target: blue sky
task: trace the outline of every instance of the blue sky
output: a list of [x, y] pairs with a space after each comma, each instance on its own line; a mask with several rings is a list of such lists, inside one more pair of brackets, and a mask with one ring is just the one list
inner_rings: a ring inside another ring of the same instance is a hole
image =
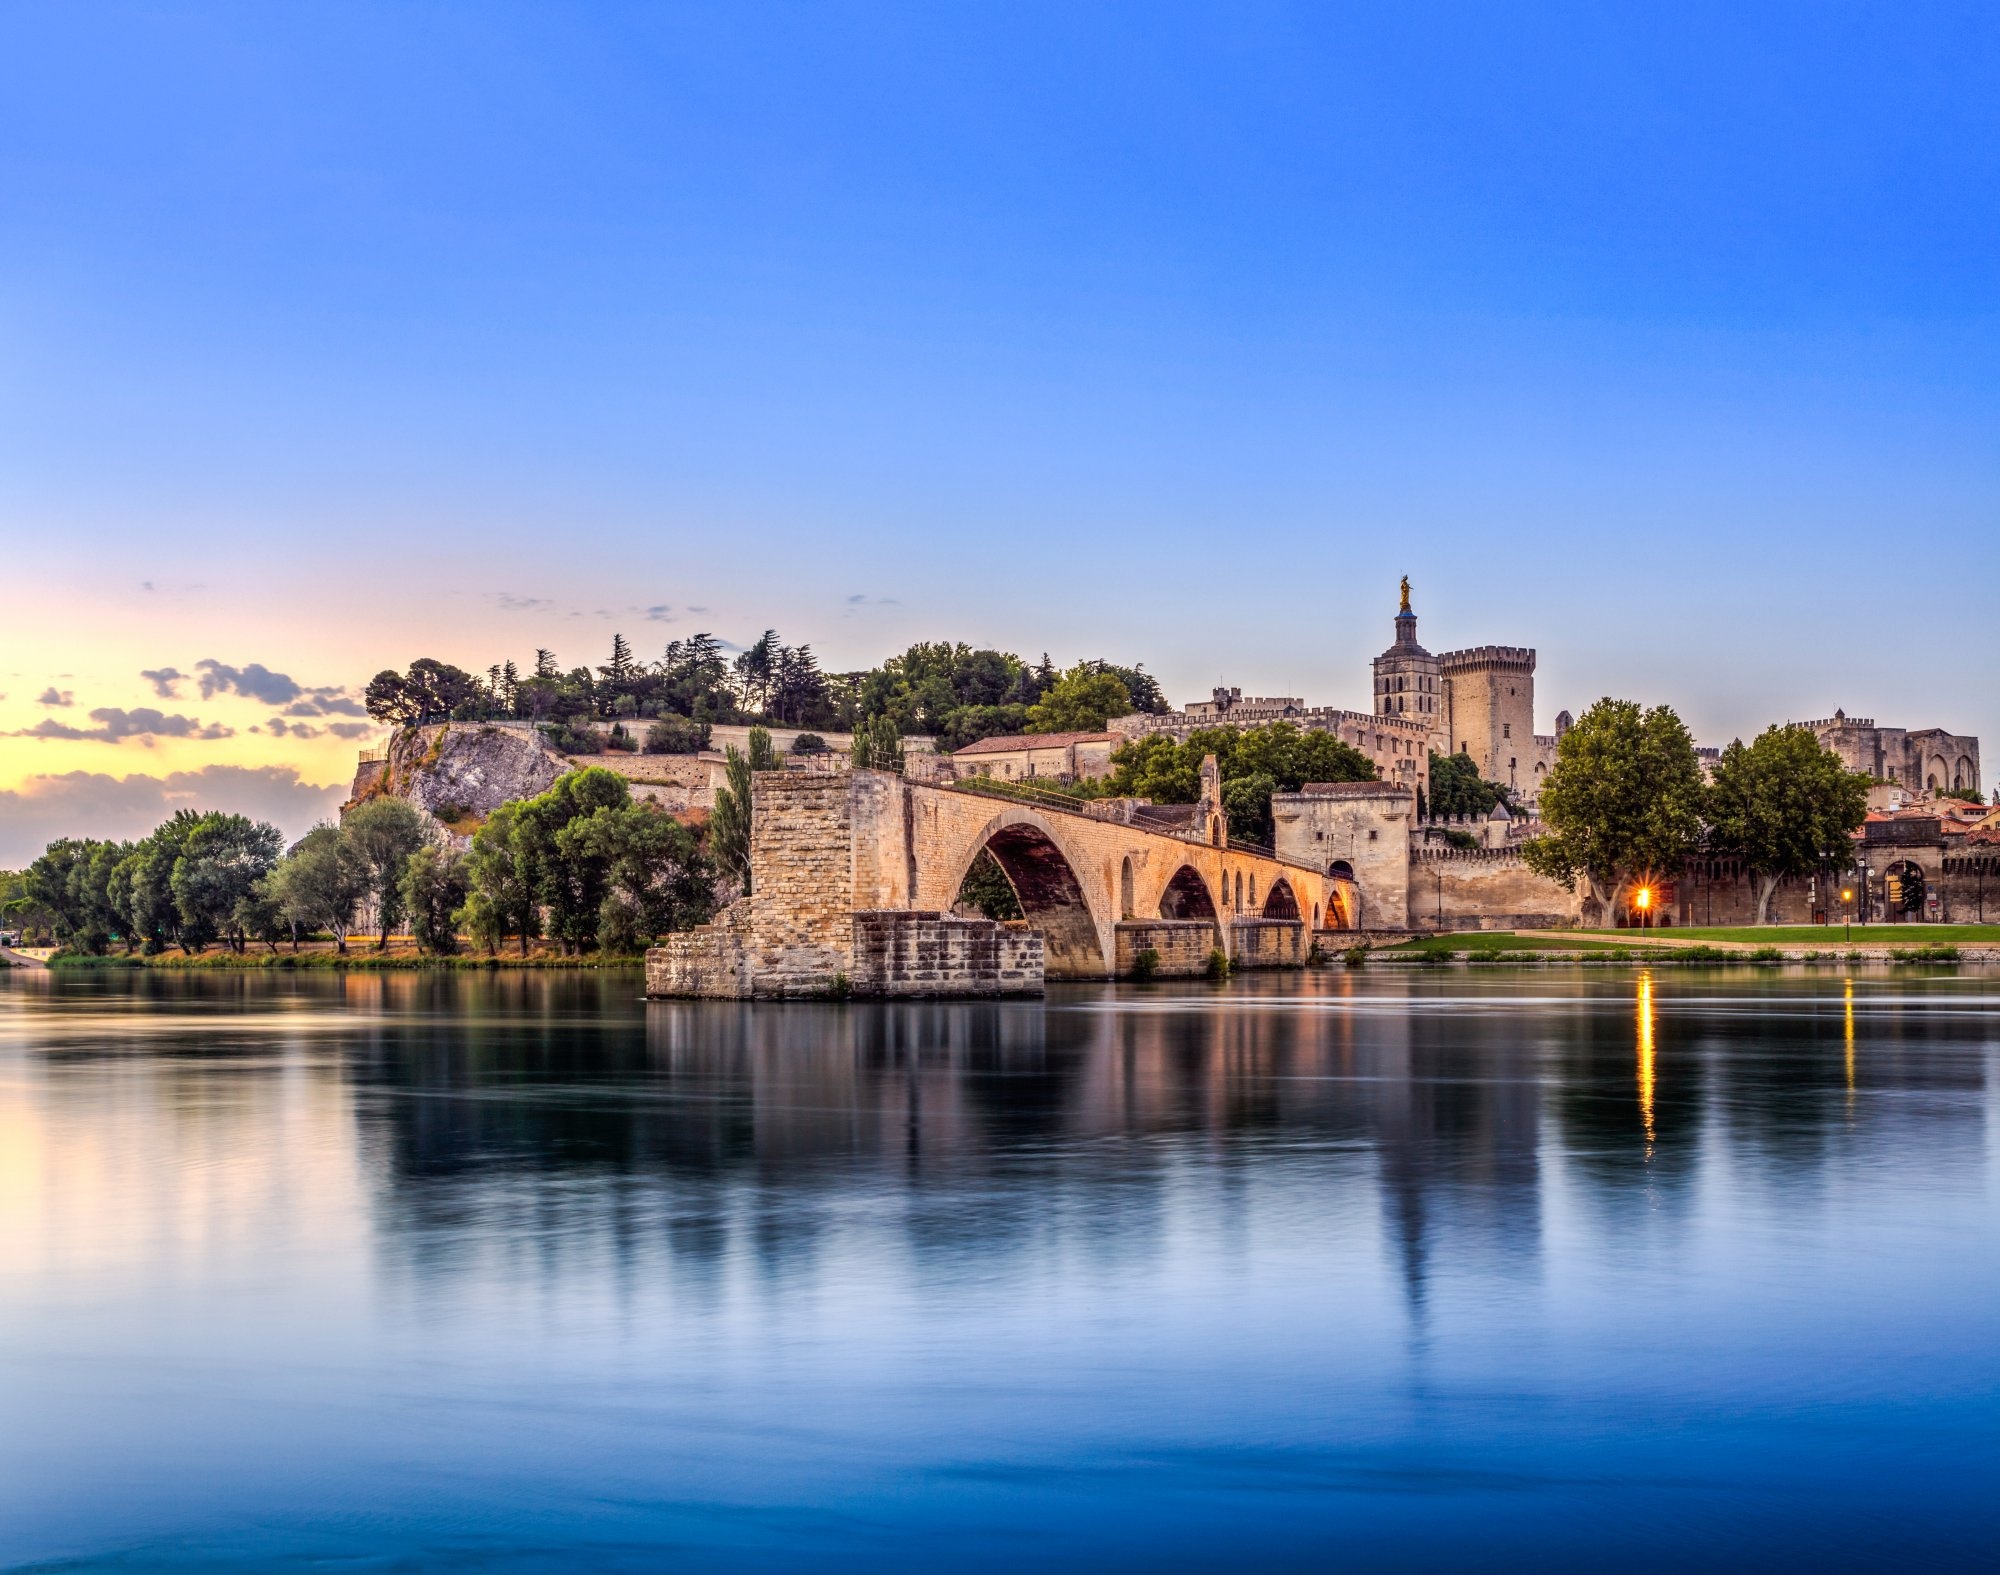
[[[1673, 702], [1707, 740], [1834, 708], [2000, 736], [1986, 651], [2000, 575], [2000, 13], [1988, 6], [510, 5], [8, 5], [9, 86], [0, 106], [0, 522], [16, 637], [0, 660], [0, 725], [29, 727], [48, 684], [89, 705], [156, 704], [140, 670], [253, 661], [323, 687], [428, 653], [471, 666], [546, 645], [594, 661], [619, 627], [644, 650], [694, 628], [812, 641], [830, 667], [864, 666], [922, 636], [1147, 662], [1178, 700], [1227, 682], [1359, 707], [1405, 571], [1432, 648], [1496, 641], [1539, 647], [1542, 723], [1605, 692]], [[333, 781], [352, 743], [259, 738], [115, 745], [0, 739], [0, 790], [73, 771], [154, 776], [221, 763]]]

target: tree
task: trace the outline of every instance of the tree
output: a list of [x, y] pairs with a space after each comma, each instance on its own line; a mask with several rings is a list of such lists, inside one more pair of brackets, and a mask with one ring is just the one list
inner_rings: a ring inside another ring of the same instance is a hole
[[171, 890], [180, 915], [183, 944], [197, 950], [222, 936], [237, 953], [244, 949], [244, 927], [238, 911], [276, 864], [283, 841], [277, 827], [239, 815], [213, 812], [201, 816], [184, 837], [170, 877]]
[[469, 930], [491, 954], [511, 934], [518, 935], [521, 955], [526, 956], [530, 937], [539, 932], [539, 910], [535, 898], [532, 862], [516, 835], [520, 803], [508, 803], [495, 808], [475, 835], [463, 869], [468, 888], [466, 901], [454, 916], [454, 921]]
[[384, 669], [368, 682], [364, 694], [364, 703], [369, 716], [376, 720], [397, 725], [412, 725], [421, 719], [420, 700], [410, 694], [404, 678], [393, 669]]
[[1110, 717], [1131, 714], [1133, 707], [1130, 693], [1123, 681], [1100, 663], [1081, 663], [1063, 674], [1045, 696], [1027, 709], [1025, 730], [1030, 733], [1101, 732]]
[[904, 766], [904, 751], [899, 731], [892, 718], [880, 716], [856, 728], [851, 749], [851, 760], [856, 767], [886, 771], [900, 774]]
[[[290, 926], [283, 905], [279, 900], [270, 875], [267, 871], [239, 898], [232, 912], [232, 922], [238, 933], [250, 939], [266, 943], [275, 956], [278, 949], [277, 943]], [[297, 931], [293, 929], [295, 951]]]
[[564, 829], [577, 819], [603, 808], [619, 808], [631, 802], [627, 779], [599, 766], [568, 772], [542, 794], [517, 805], [510, 837], [522, 870], [546, 919], [549, 932], [570, 955], [595, 945], [602, 903], [608, 893], [608, 874], [601, 862], [580, 856], [560, 839]]
[[137, 845], [114, 873], [114, 884], [123, 894], [132, 933], [143, 938], [146, 951], [157, 952], [169, 944], [177, 944], [191, 954], [201, 939], [184, 928], [182, 911], [172, 886], [178, 860], [205, 817], [182, 808]]
[[601, 807], [569, 822], [556, 837], [559, 855], [576, 864], [591, 864], [591, 885], [605, 892], [597, 911], [596, 943], [605, 951], [626, 953], [639, 950], [659, 935], [705, 922], [712, 906], [712, 882], [695, 834], [672, 817], [645, 803]]
[[1252, 728], [1197, 729], [1183, 742], [1166, 733], [1150, 734], [1120, 745], [1112, 754], [1113, 771], [1101, 786], [1106, 794], [1146, 798], [1157, 803], [1194, 803], [1200, 798], [1200, 766], [1205, 755], [1216, 755], [1223, 788], [1223, 807], [1233, 836], [1268, 843], [1274, 838], [1270, 807], [1272, 793], [1297, 791], [1308, 782], [1375, 781], [1378, 770], [1369, 757], [1329, 732], [1279, 722]]
[[427, 842], [406, 859], [400, 885], [402, 906], [410, 917], [412, 932], [421, 950], [432, 955], [447, 956], [459, 950], [454, 916], [467, 900], [469, 890], [465, 857]]
[[1550, 831], [1523, 844], [1522, 854], [1529, 867], [1573, 889], [1581, 876], [1600, 908], [1600, 924], [1609, 927], [1618, 895], [1635, 880], [1678, 871], [1700, 842], [1705, 790], [1692, 738], [1678, 716], [1665, 705], [1643, 710], [1637, 702], [1604, 698], [1592, 706], [1563, 737], [1539, 798], [1539, 815]]
[[109, 875], [129, 852], [124, 846], [90, 839], [61, 839], [48, 845], [23, 874], [19, 893], [11, 902], [21, 909], [36, 908], [46, 913], [56, 940], [65, 947], [98, 955], [107, 950], [112, 935], [122, 928], [110, 897]]
[[731, 745], [725, 752], [726, 785], [717, 789], [708, 827], [711, 855], [718, 873], [744, 896], [750, 895], [750, 848], [753, 777], [750, 759]]
[[428, 839], [423, 819], [416, 809], [403, 799], [385, 795], [370, 799], [349, 812], [341, 825], [342, 834], [367, 872], [367, 890], [377, 901], [378, 951], [386, 950], [389, 934], [403, 914], [401, 884], [406, 862]]
[[747, 735], [747, 761], [752, 772], [776, 770], [781, 768], [781, 761], [775, 750], [770, 732], [762, 727], [751, 727]]
[[1772, 892], [1783, 877], [1802, 877], [1828, 867], [1844, 867], [1853, 855], [1850, 834], [1866, 820], [1868, 776], [1848, 771], [1807, 727], [1789, 724], [1769, 727], [1747, 746], [1737, 738], [1721, 753], [1705, 803], [1711, 849], [1739, 857], [1756, 883], [1755, 925], [1764, 925]]
[[344, 954], [356, 907], [369, 890], [370, 871], [340, 828], [329, 823], [315, 827], [281, 860], [270, 876], [270, 890], [288, 921], [308, 930], [326, 930], [335, 937], [337, 951]]
[[1020, 919], [1023, 915], [1018, 896], [1000, 864], [989, 849], [982, 849], [969, 867], [958, 895], [958, 902], [974, 907], [988, 920], [1002, 921]]
[[1512, 805], [1512, 788], [1480, 777], [1476, 764], [1468, 753], [1460, 752], [1446, 757], [1434, 750], [1429, 752], [1426, 812], [1433, 817], [1469, 816], [1480, 817], [1488, 815], [1498, 804]]
[[710, 724], [676, 716], [654, 721], [647, 729], [643, 749], [646, 754], [695, 754], [708, 747], [711, 733]]
[[738, 656], [735, 665], [737, 683], [744, 707], [751, 712], [762, 715], [767, 711], [772, 683], [775, 674], [780, 646], [774, 630], [766, 630], [760, 639]]

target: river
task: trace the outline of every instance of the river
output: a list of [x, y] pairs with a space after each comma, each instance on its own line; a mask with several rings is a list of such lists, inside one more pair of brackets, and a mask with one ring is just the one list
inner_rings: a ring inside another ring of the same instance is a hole
[[885, 1005], [647, 1004], [630, 974], [16, 975], [0, 979], [0, 1569], [896, 1570], [1986, 1568], [2000, 1537], [2000, 1000], [1993, 977], [1914, 971], [1385, 969], [1057, 991], [1044, 1002]]

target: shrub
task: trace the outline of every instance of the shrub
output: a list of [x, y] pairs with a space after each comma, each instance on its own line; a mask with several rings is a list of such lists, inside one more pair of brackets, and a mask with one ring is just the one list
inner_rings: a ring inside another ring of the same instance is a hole
[[1731, 953], [1720, 947], [1704, 943], [1676, 949], [1673, 955], [1684, 961], [1707, 962], [1719, 962], [1729, 960]]
[[542, 723], [539, 730], [551, 747], [560, 753], [568, 755], [599, 754], [603, 752], [603, 739], [588, 724], [564, 720]]
[[1350, 968], [1360, 968], [1366, 965], [1369, 949], [1366, 945], [1358, 944], [1346, 949], [1342, 954], [1344, 965]]
[[1133, 959], [1130, 977], [1136, 981], [1143, 982], [1152, 980], [1157, 974], [1161, 958], [1157, 950], [1151, 947], [1145, 947]]
[[827, 754], [830, 750], [824, 739], [818, 734], [808, 732], [797, 735], [789, 749], [792, 754], [801, 756]]
[[1957, 946], [1948, 944], [1927, 944], [1917, 947], [1897, 950], [1896, 960], [1911, 962], [1958, 962], [1962, 954]]
[[708, 722], [673, 716], [660, 719], [651, 724], [645, 735], [644, 752], [648, 754], [696, 754], [709, 746], [711, 729]]
[[1219, 981], [1227, 978], [1232, 968], [1228, 958], [1221, 948], [1217, 947], [1209, 953], [1204, 970], [1204, 976], [1209, 979]]
[[1756, 948], [1745, 954], [1748, 961], [1759, 963], [1781, 962], [1785, 960], [1784, 953], [1779, 947], [1766, 945]]

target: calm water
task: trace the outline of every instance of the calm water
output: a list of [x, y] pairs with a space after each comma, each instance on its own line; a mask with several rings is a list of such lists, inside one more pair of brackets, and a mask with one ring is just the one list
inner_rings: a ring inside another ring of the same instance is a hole
[[635, 977], [11, 978], [0, 984], [0, 1568], [714, 1569], [1991, 1567], [2000, 1538], [2000, 982], [1979, 977], [1375, 971], [1197, 987], [1067, 991], [1043, 1003], [877, 1007], [644, 1004]]

